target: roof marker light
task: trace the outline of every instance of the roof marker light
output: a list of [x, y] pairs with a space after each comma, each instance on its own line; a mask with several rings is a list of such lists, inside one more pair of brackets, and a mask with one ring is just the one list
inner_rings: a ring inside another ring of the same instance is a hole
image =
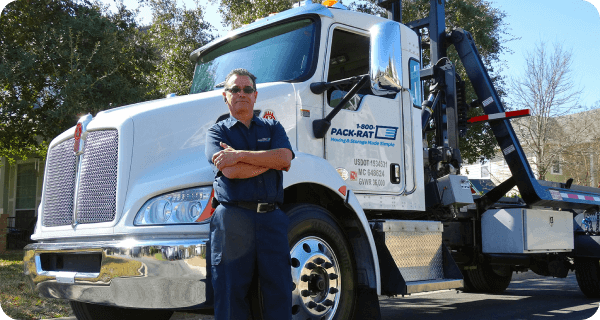
[[339, 2], [336, 0], [326, 0], [322, 2], [322, 5], [330, 7], [334, 5]]

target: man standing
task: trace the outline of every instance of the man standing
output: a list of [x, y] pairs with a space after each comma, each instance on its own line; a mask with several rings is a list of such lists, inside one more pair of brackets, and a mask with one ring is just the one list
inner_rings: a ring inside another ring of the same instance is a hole
[[294, 155], [287, 135], [279, 122], [254, 116], [253, 108], [257, 97], [256, 77], [244, 69], [234, 69], [226, 78], [223, 96], [230, 112], [230, 117], [213, 125], [208, 131], [205, 153], [215, 172], [214, 192], [219, 205], [213, 214], [210, 227], [211, 236], [211, 264], [212, 280], [215, 296], [215, 320], [246, 320], [250, 313], [249, 304], [246, 298], [254, 272], [258, 272], [264, 307], [263, 319], [283, 320], [291, 318], [291, 298], [292, 284], [289, 247], [287, 238], [288, 218], [279, 207], [283, 202], [282, 170], [288, 170]]

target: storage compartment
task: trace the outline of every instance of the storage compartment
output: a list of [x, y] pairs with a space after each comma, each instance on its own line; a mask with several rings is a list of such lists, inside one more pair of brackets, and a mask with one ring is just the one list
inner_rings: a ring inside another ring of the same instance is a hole
[[495, 209], [486, 211], [482, 216], [481, 224], [482, 228], [482, 244], [484, 253], [530, 253], [571, 251], [574, 247], [573, 224], [572, 212], [536, 209], [514, 208], [516, 209]]
[[463, 287], [462, 274], [452, 258], [451, 254], [442, 242], [443, 226], [441, 222], [433, 221], [383, 220], [370, 222], [378, 254], [381, 277], [381, 292], [385, 295], [405, 294], [430, 291], [450, 289]]
[[447, 175], [437, 180], [437, 185], [439, 194], [442, 200], [442, 204], [446, 206], [449, 205], [467, 205], [473, 203], [473, 199], [469, 180], [466, 176], [452, 175]]

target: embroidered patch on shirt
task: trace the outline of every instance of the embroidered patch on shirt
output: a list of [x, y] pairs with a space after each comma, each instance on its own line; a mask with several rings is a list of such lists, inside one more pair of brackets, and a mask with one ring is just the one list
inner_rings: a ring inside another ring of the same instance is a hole
[[262, 138], [257, 140], [257, 142], [269, 142], [270, 140], [270, 138], [268, 137], [264, 138]]

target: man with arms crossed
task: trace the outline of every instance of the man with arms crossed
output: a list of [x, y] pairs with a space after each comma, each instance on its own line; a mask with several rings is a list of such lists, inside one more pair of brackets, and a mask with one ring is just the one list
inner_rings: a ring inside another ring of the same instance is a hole
[[244, 69], [234, 69], [226, 78], [223, 96], [230, 112], [230, 117], [215, 124], [208, 130], [205, 153], [215, 172], [214, 192], [219, 205], [213, 214], [210, 226], [212, 283], [215, 295], [215, 320], [246, 320], [251, 312], [246, 298], [254, 272], [258, 273], [264, 306], [264, 319], [282, 320], [291, 319], [291, 298], [292, 284], [289, 248], [287, 234], [289, 219], [279, 207], [283, 202], [282, 170], [288, 170], [294, 155], [287, 135], [279, 122], [254, 116], [253, 108], [257, 97], [256, 77]]

